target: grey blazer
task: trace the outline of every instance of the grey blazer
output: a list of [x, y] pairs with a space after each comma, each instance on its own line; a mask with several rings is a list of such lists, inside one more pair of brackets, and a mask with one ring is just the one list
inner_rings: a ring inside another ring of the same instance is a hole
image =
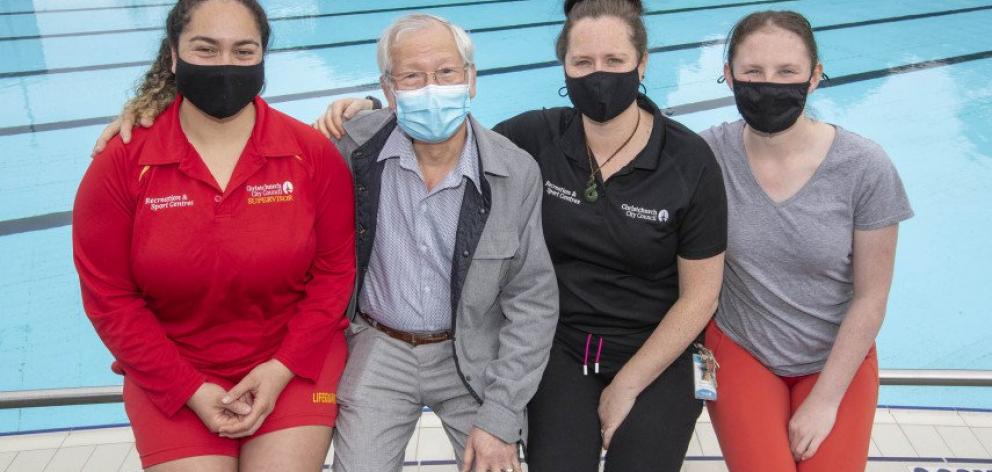
[[[543, 187], [539, 169], [533, 158], [504, 137], [480, 125], [473, 117], [468, 116], [478, 145], [483, 187], [482, 195], [471, 185], [467, 185], [459, 226], [452, 273], [452, 296], [455, 361], [463, 383], [481, 404], [474, 425], [510, 443], [527, 441], [526, 407], [537, 388], [546, 365], [558, 317], [558, 295], [556, 279], [543, 236], [541, 210]], [[381, 167], [374, 162], [388, 135], [397, 124], [393, 112], [385, 109], [360, 114], [345, 124], [346, 136], [336, 144], [355, 176], [359, 271], [356, 278], [356, 294], [363, 281], [369, 254], [373, 251]], [[352, 332], [365, 329], [366, 325], [352, 322]], [[355, 296], [348, 317], [355, 320]]]

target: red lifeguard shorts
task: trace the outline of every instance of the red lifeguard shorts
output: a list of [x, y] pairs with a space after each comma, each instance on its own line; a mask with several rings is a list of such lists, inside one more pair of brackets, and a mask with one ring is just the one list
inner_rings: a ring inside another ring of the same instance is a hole
[[[342, 334], [336, 334], [342, 338], [331, 341], [332, 348], [316, 383], [296, 376], [290, 381], [280, 395], [273, 410], [256, 433], [248, 437], [237, 439], [224, 438], [210, 432], [196, 414], [186, 406], [171, 417], [164, 415], [148, 398], [143, 390], [124, 377], [124, 404], [135, 438], [135, 445], [140, 457], [143, 468], [184, 458], [208, 455], [239, 456], [241, 445], [266, 433], [301, 426], [333, 426], [337, 415], [336, 391], [338, 381], [343, 371], [347, 350]], [[209, 382], [216, 383], [227, 390], [235, 384], [226, 379], [208, 378]]]

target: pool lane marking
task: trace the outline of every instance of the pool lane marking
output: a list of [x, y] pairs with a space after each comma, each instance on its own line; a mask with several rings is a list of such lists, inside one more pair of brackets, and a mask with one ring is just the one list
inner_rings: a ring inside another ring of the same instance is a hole
[[155, 7], [172, 6], [176, 2], [169, 2], [167, 3], [146, 4], [136, 5], [110, 6], [100, 7], [89, 7], [71, 8], [59, 9], [37, 10], [31, 10], [4, 12], [0, 12], [0, 16], [39, 14], [52, 13], [77, 12], [88, 11], [99, 11], [125, 9], [151, 8]]
[[[992, 50], [898, 66], [835, 77], [821, 83], [820, 88], [828, 88], [901, 74], [992, 58]], [[0, 237], [20, 233], [50, 229], [71, 224], [71, 211], [58, 212], [16, 219], [0, 221]], [[682, 115], [734, 105], [734, 97], [724, 97], [665, 108], [664, 113], [669, 116], [675, 116]], [[1, 137], [6, 129], [0, 129]], [[275, 100], [269, 99], [270, 103], [276, 103]], [[108, 122], [112, 117], [107, 117]]]
[[[468, 2], [431, 6], [398, 7], [375, 10], [292, 16], [269, 18], [270, 22], [277, 21], [364, 14], [386, 12], [449, 7], [472, 6], [493, 3], [527, 1], [525, 0], [485, 0], [478, 2]], [[894, 21], [901, 21], [938, 16], [966, 13], [992, 9], [992, 4], [983, 6], [969, 7], [932, 13], [913, 14], [896, 17], [862, 21], [814, 28], [815, 31], [826, 31], [845, 27], [870, 25]], [[73, 37], [103, 35], [150, 31], [161, 31], [161, 27], [149, 27], [35, 35], [0, 37], [0, 42], [7, 41]], [[704, 6], [652, 11], [646, 12], [644, 16], [669, 14], [704, 10], [728, 8], [785, 2], [799, 0], [760, 0], [750, 2]], [[351, 45], [376, 43], [376, 38], [352, 41], [274, 48], [269, 52], [283, 52], [353, 46]], [[469, 29], [469, 33], [484, 33], [564, 24], [561, 20]], [[141, 64], [151, 63], [146, 61]]]
[[[130, 62], [102, 64], [95, 65], [7, 72], [0, 73], [0, 79], [42, 75], [48, 75], [122, 68], [146, 65], [150, 65], [152, 61], [134, 61]], [[793, 2], [799, 0], [759, 0], [706, 6], [649, 11], [644, 15], [665, 15], [695, 11], [710, 10]], [[307, 45], [280, 47], [268, 50], [269, 54], [337, 48], [373, 44], [377, 43], [377, 38], [366, 38], [357, 40]], [[531, 28], [562, 24], [562, 20], [543, 22], [478, 28], [466, 30], [470, 33], [482, 33]], [[523, 1], [521, 0], [497, 0], [501, 1]]]
[[[484, 0], [477, 2], [464, 2], [441, 5], [427, 6], [396, 7], [362, 11], [301, 15], [268, 18], [270, 22], [279, 21], [332, 17], [350, 15], [366, 14], [437, 8], [468, 6], [474, 6], [494, 3], [517, 2], [526, 0]], [[88, 36], [162, 30], [162, 26], [148, 27], [46, 34], [33, 35], [0, 37], [0, 42], [6, 41], [40, 39]], [[779, 3], [799, 0], [757, 0], [740, 3], [723, 4], [649, 11], [643, 15], [659, 15], [745, 6]], [[563, 20], [551, 21], [481, 28], [468, 31], [470, 32], [481, 32], [509, 30], [563, 24]], [[337, 43], [329, 43], [310, 46], [306, 48], [327, 47], [336, 47]], [[376, 42], [375, 38], [367, 41]]]
[[892, 22], [903, 21], [943, 16], [987, 10], [992, 9], [992, 5], [981, 5], [983, 6], [968, 7], [964, 8], [947, 10], [929, 13], [925, 13], [911, 14], [887, 18], [877, 19], [871, 19], [835, 25], [826, 25], [819, 27], [814, 27], [813, 30], [817, 32], [834, 30], [846, 28], [872, 25]]
[[[116, 115], [24, 125], [0, 128], [0, 136], [41, 132], [105, 124], [113, 120]], [[281, 103], [291, 101], [376, 90], [380, 87], [377, 81], [368, 83], [336, 88], [294, 93], [264, 98], [271, 103]], [[878, 24], [914, 20], [960, 13], [960, 9], [908, 15], [813, 27], [815, 31], [825, 31], [859, 27]], [[492, 68], [478, 71], [478, 76], [484, 76], [511, 73], [558, 66], [557, 60], [527, 64]], [[724, 44], [724, 39], [711, 40], [655, 47], [648, 49], [651, 54], [693, 49]], [[698, 107], [707, 102], [714, 102], [714, 107], [722, 106], [717, 101], [726, 99], [715, 99], [697, 103]], [[74, 71], [85, 71], [92, 70], [93, 66], [77, 67]], [[145, 65], [147, 62], [132, 62], [129, 66]], [[992, 4], [980, 8], [992, 10]], [[5, 74], [0, 74], [1, 79]]]
[[[0, 128], [0, 136], [42, 132], [103, 124], [112, 121], [117, 115], [112, 115], [80, 119], [12, 126]], [[282, 103], [291, 101], [378, 90], [379, 82], [370, 82], [363, 84], [265, 97], [269, 103]], [[814, 27], [815, 31], [835, 30], [887, 23], [913, 20], [945, 15], [954, 10], [909, 15]], [[558, 66], [557, 60], [534, 63], [485, 69], [478, 72], [478, 76], [486, 76], [525, 71]], [[704, 41], [649, 48], [651, 54], [685, 50], [724, 44], [724, 39]], [[690, 104], [695, 108], [703, 109], [721, 107], [727, 98], [718, 98]], [[680, 110], [687, 105], [672, 106], [672, 110]], [[983, 8], [992, 9], [992, 5]], [[131, 63], [136, 66], [143, 63]], [[834, 81], [840, 80], [839, 76]]]
[[[401, 7], [394, 7], [366, 10], [360, 10], [288, 16], [268, 18], [271, 22], [292, 19], [300, 19], [339, 16], [346, 16], [377, 13], [401, 11], [414, 9], [418, 10], [425, 9], [442, 8], [452, 6], [466, 6], [484, 4], [518, 2], [527, 0], [481, 0], [472, 2], [462, 2], [446, 4], [437, 4]], [[0, 16], [57, 13], [120, 9], [147, 8], [169, 6], [173, 6], [175, 2], [166, 3], [124, 6], [92, 7], [42, 10], [32, 11], [0, 12]]]
[[[930, 12], [881, 18], [813, 27], [814, 31], [826, 31], [913, 20], [959, 14], [992, 9], [992, 4], [983, 6]], [[48, 69], [43, 69], [0, 73], [0, 79], [94, 71], [150, 65], [151, 61], [135, 61], [130, 62]], [[270, 54], [343, 47], [368, 44], [374, 44], [377, 40], [367, 39], [350, 41], [269, 49]], [[674, 51], [724, 44], [726, 40], [720, 39], [698, 42], [684, 43], [675, 45], [654, 47], [649, 49], [650, 53]], [[510, 66], [501, 69], [512, 72], [515, 66], [519, 70], [527, 70], [559, 64], [556, 60], [538, 63]], [[495, 28], [510, 28], [508, 27], [488, 27], [468, 30], [474, 33], [497, 31]], [[735, 4], [727, 4], [734, 6], [752, 6], [754, 2]], [[798, 1], [796, 0], [761, 0], [767, 2]]]
[[52, 69], [43, 69], [23, 71], [0, 73], [0, 79], [14, 78], [35, 76], [73, 73], [124, 68], [150, 65], [151, 61], [134, 61], [128, 62], [99, 65], [69, 67]]
[[287, 16], [270, 18], [270, 21], [281, 21], [333, 17], [383, 13], [398, 12], [412, 10], [435, 9], [453, 7], [472, 6], [501, 3], [519, 2], [528, 0], [481, 0], [479, 1], [468, 1], [455, 3], [400, 7], [393, 7], [365, 10], [360, 10], [345, 12], [336, 12]]
[[[828, 79], [821, 82], [818, 88], [823, 89], [912, 72], [953, 65], [968, 62], [992, 58], [992, 49], [975, 53], [903, 65], [834, 77]], [[678, 116], [721, 108], [735, 105], [735, 100], [733, 96], [698, 101], [666, 108], [662, 111], [668, 116]]]
[[4, 236], [21, 233], [45, 230], [70, 225], [72, 218], [72, 211], [64, 211], [62, 212], [51, 213], [16, 219], [0, 221], [0, 236]]

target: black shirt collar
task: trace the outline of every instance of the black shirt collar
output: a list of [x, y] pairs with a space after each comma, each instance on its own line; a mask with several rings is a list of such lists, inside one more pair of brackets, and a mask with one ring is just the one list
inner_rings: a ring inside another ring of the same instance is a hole
[[[653, 101], [645, 95], [638, 93], [637, 102], [639, 107], [653, 114], [654, 118], [653, 128], [647, 144], [634, 160], [632, 164], [634, 168], [649, 170], [657, 169], [666, 140], [665, 131], [665, 116]], [[572, 160], [583, 169], [590, 170], [581, 113], [573, 107], [571, 116], [563, 123], [563, 129], [559, 138], [558, 147]]]

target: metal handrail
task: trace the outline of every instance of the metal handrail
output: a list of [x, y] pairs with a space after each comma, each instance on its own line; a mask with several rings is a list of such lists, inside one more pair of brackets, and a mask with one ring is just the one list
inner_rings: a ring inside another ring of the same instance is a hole
[[[118, 403], [122, 401], [122, 386], [104, 386], [102, 387], [87, 387], [31, 390], [0, 392], [0, 410], [5, 409]], [[883, 386], [934, 386], [957, 387], [992, 387], [992, 370], [936, 370], [914, 369], [880, 369], [880, 381]]]
[[955, 387], [992, 387], [992, 370], [922, 369], [882, 369], [879, 373], [881, 385], [892, 386], [932, 386]]
[[119, 403], [123, 401], [122, 386], [85, 387], [28, 390], [0, 392], [0, 410], [18, 408], [87, 405], [113, 403]]

